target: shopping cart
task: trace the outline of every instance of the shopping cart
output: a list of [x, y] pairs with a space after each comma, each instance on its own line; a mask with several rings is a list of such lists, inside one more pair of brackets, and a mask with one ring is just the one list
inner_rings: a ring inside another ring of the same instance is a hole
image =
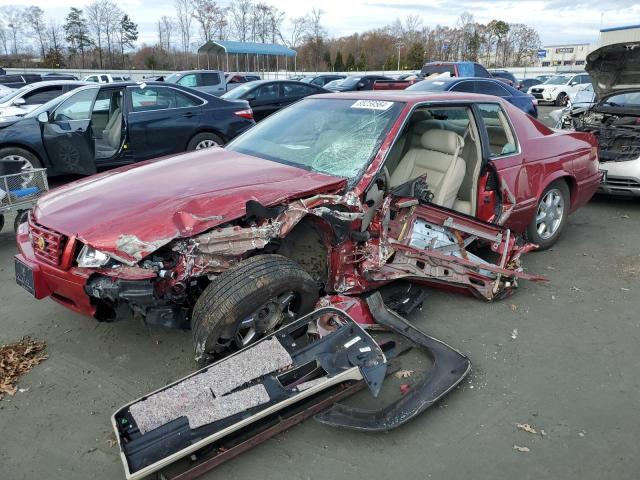
[[8, 212], [15, 212], [14, 231], [25, 220], [28, 212], [34, 205], [38, 198], [44, 193], [48, 191], [48, 184], [46, 170], [45, 168], [41, 168], [26, 170], [21, 170], [22, 164], [14, 161], [4, 161], [0, 160], [0, 231], [4, 225], [4, 214]]

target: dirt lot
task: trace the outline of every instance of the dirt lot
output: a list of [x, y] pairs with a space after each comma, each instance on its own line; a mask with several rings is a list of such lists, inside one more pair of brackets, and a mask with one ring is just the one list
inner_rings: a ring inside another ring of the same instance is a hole
[[[638, 451], [640, 380], [638, 373], [640, 330], [637, 295], [640, 291], [640, 202], [597, 197], [586, 207], [572, 216], [559, 244], [549, 252], [528, 254], [524, 260], [528, 272], [548, 275], [551, 284], [523, 284], [512, 298], [492, 304], [443, 292], [429, 292], [424, 308], [410, 319], [422, 329], [469, 354], [474, 367], [468, 379], [438, 406], [400, 429], [381, 436], [338, 430], [309, 421], [271, 440], [202, 478], [243, 479], [253, 477], [264, 479], [406, 478], [417, 479], [503, 478], [622, 479], [637, 478], [640, 465]], [[50, 301], [36, 301], [14, 284], [12, 255], [15, 249], [11, 230], [7, 226], [0, 235], [0, 344], [29, 335], [47, 342], [50, 358], [23, 378], [19, 386], [24, 391], [0, 402], [0, 479], [96, 480], [124, 478], [117, 448], [111, 446], [110, 415], [117, 407], [193, 370], [190, 333], [148, 328], [132, 321], [105, 325], [75, 314]], [[543, 436], [518, 431], [516, 423], [529, 423], [547, 433]], [[530, 448], [529, 452], [514, 451], [514, 445]]]

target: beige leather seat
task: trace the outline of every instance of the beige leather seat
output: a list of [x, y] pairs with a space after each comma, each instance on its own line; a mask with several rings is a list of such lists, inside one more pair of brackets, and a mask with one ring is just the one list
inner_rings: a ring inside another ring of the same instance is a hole
[[391, 187], [395, 187], [420, 176], [426, 174], [429, 187], [434, 194], [433, 203], [447, 207], [452, 208], [465, 175], [466, 167], [464, 160], [460, 156], [464, 143], [463, 139], [456, 133], [445, 130], [427, 130], [421, 137], [421, 148], [411, 148], [401, 160], [391, 177]]

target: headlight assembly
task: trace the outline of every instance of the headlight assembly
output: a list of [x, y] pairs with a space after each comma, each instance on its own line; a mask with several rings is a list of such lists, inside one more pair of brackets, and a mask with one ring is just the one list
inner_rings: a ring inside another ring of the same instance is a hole
[[96, 268], [101, 267], [105, 265], [110, 261], [111, 257], [107, 254], [93, 248], [87, 245], [84, 245], [79, 254], [77, 258], [77, 262], [79, 267], [91, 268]]

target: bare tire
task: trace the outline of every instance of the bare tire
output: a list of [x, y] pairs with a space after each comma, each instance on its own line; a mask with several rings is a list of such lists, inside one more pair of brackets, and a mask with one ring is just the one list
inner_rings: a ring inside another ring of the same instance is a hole
[[4, 217], [1, 213], [0, 215], [0, 232], [1, 232], [4, 225]]
[[244, 260], [223, 273], [207, 286], [195, 304], [191, 320], [196, 360], [202, 363], [244, 347], [275, 330], [280, 326], [311, 311], [318, 298], [318, 286], [311, 276], [295, 262], [280, 255], [258, 255]]
[[208, 132], [204, 132], [195, 135], [189, 142], [187, 148], [188, 151], [198, 150], [212, 147], [217, 146], [221, 146], [225, 144], [221, 137], [213, 133]]
[[17, 147], [0, 148], [0, 161], [15, 161], [21, 163], [21, 171], [27, 171], [36, 168], [42, 168], [42, 165], [39, 159], [33, 154], [27, 150]]
[[566, 182], [561, 179], [551, 184], [545, 189], [537, 203], [535, 214], [527, 229], [527, 236], [529, 241], [538, 245], [540, 250], [544, 250], [549, 248], [557, 241], [566, 222], [570, 204], [570, 192]]
[[560, 93], [559, 93], [556, 99], [555, 104], [558, 106], [566, 106], [568, 102], [568, 96], [566, 93], [562, 92]]

